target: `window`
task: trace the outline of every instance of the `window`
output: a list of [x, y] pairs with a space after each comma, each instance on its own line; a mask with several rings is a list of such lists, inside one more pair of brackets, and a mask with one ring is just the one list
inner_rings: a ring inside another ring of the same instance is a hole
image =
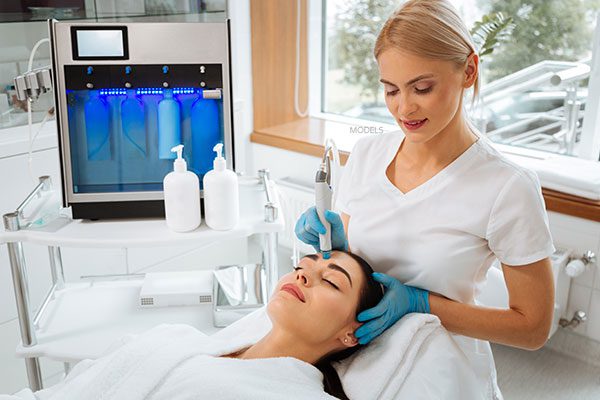
[[[508, 41], [501, 43], [492, 54], [484, 56], [481, 65], [481, 103], [468, 113], [478, 128], [498, 143], [569, 155], [576, 155], [598, 159], [600, 154], [600, 144], [594, 145], [594, 154], [589, 157], [589, 143], [599, 143], [600, 129], [584, 123], [587, 102], [600, 96], [600, 83], [590, 83], [593, 41], [597, 12], [600, 8], [600, 2], [596, 0], [526, 0], [504, 1], [480, 0], [454, 0], [454, 4], [469, 28], [486, 13], [499, 12], [512, 18], [515, 26]], [[395, 124], [386, 107], [375, 61], [372, 55], [373, 46], [380, 28], [400, 2], [390, 0], [323, 0], [321, 15], [323, 21], [321, 35], [323, 67], [322, 71], [320, 113]], [[587, 115], [592, 117], [591, 106]]]

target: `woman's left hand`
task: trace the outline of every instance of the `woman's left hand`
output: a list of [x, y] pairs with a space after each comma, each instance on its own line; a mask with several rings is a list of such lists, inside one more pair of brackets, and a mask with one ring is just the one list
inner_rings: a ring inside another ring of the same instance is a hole
[[402, 317], [406, 314], [411, 312], [430, 313], [429, 300], [429, 292], [421, 289], [405, 285], [398, 280], [386, 274], [376, 272], [372, 274], [374, 279], [385, 286], [385, 292], [383, 297], [377, 306], [362, 312], [356, 317], [359, 322], [367, 322], [355, 331], [355, 336], [358, 340], [360, 344], [366, 344], [378, 336]]

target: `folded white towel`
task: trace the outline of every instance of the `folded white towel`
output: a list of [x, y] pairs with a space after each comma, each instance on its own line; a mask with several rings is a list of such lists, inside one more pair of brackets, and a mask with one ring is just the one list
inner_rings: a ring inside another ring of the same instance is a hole
[[336, 368], [343, 384], [345, 391], [349, 398], [358, 400], [363, 399], [395, 399], [399, 395], [404, 382], [411, 371], [417, 355], [422, 345], [431, 334], [441, 328], [439, 319], [433, 315], [425, 314], [408, 314], [377, 338], [372, 341], [364, 351], [359, 351], [354, 355], [336, 364]]

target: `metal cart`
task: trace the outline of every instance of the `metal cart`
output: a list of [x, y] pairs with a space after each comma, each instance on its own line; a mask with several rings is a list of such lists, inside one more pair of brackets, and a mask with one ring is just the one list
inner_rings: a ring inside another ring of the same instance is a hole
[[[163, 219], [87, 221], [58, 217], [40, 229], [23, 225], [23, 211], [30, 202], [45, 191], [51, 190], [52, 183], [48, 176], [40, 177], [40, 182], [16, 210], [3, 216], [5, 231], [0, 233], [0, 245], [7, 244], [21, 334], [21, 343], [17, 347], [17, 355], [24, 358], [30, 387], [34, 391], [43, 388], [38, 358], [43, 356], [65, 362], [66, 372], [71, 362], [101, 355], [115, 339], [127, 334], [140, 332], [159, 323], [187, 323], [207, 333], [216, 332], [214, 314], [223, 311], [223, 307], [218, 307], [213, 297], [213, 305], [143, 309], [138, 308], [136, 301], [142, 281], [138, 279], [98, 282], [65, 282], [60, 247], [105, 248], [138, 248], [177, 245], [209, 246], [225, 240], [247, 238], [256, 234], [262, 251], [261, 275], [259, 293], [260, 301], [265, 304], [274, 289], [279, 275], [277, 257], [278, 233], [284, 230], [283, 215], [278, 210], [278, 200], [276, 190], [267, 170], [260, 170], [258, 177], [240, 178], [240, 223], [231, 231], [213, 231], [204, 224], [191, 233], [176, 233], [168, 230]], [[47, 246], [51, 269], [52, 285], [34, 316], [28, 292], [28, 275], [22, 243], [32, 243]], [[242, 313], [249, 309], [242, 304], [225, 307], [230, 311]], [[256, 290], [256, 284], [247, 287]]]

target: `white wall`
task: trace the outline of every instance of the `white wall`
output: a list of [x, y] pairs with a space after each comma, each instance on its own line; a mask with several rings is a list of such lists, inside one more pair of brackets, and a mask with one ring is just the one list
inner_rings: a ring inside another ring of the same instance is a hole
[[[576, 328], [575, 332], [594, 340], [600, 342], [600, 272], [598, 266], [594, 265], [583, 274], [572, 280], [568, 308], [569, 320], [575, 311], [582, 310], [588, 314], [588, 321]], [[550, 212], [549, 217], [551, 230], [556, 246], [573, 249], [576, 255], [580, 255], [589, 250], [593, 251], [596, 255], [600, 254], [600, 223]]]

